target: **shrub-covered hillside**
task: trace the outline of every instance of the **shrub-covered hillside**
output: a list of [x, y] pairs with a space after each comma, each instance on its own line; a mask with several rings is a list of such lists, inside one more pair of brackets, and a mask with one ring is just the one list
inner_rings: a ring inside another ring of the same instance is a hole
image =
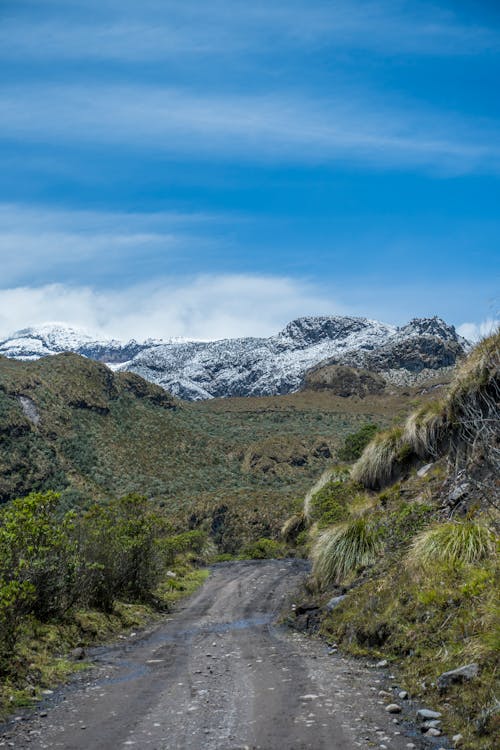
[[62, 493], [62, 502], [67, 508], [81, 506], [96, 498], [137, 492], [163, 504], [170, 517], [178, 516], [180, 524], [194, 526], [208, 519], [213, 525], [213, 536], [224, 551], [235, 552], [248, 540], [276, 535], [295, 498], [332, 459], [344, 435], [368, 421], [386, 426], [389, 414], [399, 410], [406, 414], [416, 391], [394, 389], [394, 393], [362, 399], [339, 398], [331, 393], [301, 393], [280, 397], [228, 399], [197, 403], [178, 402], [162, 389], [131, 373], [114, 373], [105, 366], [75, 354], [63, 354], [30, 363], [0, 358], [0, 503], [36, 491], [52, 490]]
[[417, 697], [444, 715], [432, 729], [435, 736], [444, 731], [460, 747], [478, 750], [490, 750], [500, 746], [499, 678], [500, 630], [498, 536], [500, 521], [500, 334], [481, 342], [458, 370], [445, 395], [415, 410], [401, 425], [376, 433], [354, 465], [330, 469], [307, 496], [303, 512], [286, 523], [283, 532], [311, 553], [313, 565], [310, 593], [322, 608], [320, 630], [327, 639], [354, 654], [387, 659], [412, 697]]

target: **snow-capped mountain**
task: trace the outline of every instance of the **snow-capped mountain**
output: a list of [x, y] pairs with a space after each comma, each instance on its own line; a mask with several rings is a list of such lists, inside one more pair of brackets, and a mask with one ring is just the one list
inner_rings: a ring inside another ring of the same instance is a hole
[[177, 339], [121, 342], [113, 339], [97, 340], [84, 331], [57, 325], [49, 325], [25, 329], [0, 342], [0, 355], [28, 360], [71, 351], [107, 364], [116, 370], [132, 371], [168, 390], [178, 397], [193, 400], [217, 397], [284, 394], [298, 390], [303, 383], [306, 371], [320, 364], [345, 364], [381, 372], [393, 380], [402, 374], [411, 380], [416, 374], [453, 365], [457, 357], [464, 353], [468, 343], [458, 336], [454, 328], [438, 318], [416, 319], [401, 328], [363, 318], [332, 316], [298, 318], [291, 322], [279, 333], [269, 338], [242, 338], [203, 342]]
[[61, 324], [46, 324], [20, 330], [0, 342], [0, 355], [25, 360], [35, 360], [42, 357], [70, 351], [107, 364], [118, 364], [128, 361], [145, 348], [151, 347], [164, 342], [152, 339], [140, 343], [133, 339], [125, 343], [114, 339], [97, 339], [84, 330], [65, 326]]

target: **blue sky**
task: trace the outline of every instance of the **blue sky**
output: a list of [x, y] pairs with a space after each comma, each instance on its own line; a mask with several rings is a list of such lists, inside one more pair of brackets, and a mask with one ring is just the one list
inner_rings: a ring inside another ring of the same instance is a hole
[[25, 325], [57, 320], [118, 337], [176, 336], [212, 337], [272, 333], [293, 317], [312, 314], [356, 314], [400, 324], [415, 316], [440, 315], [472, 336], [498, 315], [498, 250], [500, 231], [500, 8], [495, 0], [434, 1], [370, 0], [305, 1], [175, 0], [2, 0], [0, 7], [0, 247], [0, 336]]

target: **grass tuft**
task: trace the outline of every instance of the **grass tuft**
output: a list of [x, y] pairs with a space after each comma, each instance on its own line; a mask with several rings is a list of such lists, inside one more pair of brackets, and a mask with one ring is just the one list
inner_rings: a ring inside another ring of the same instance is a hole
[[395, 479], [401, 471], [402, 467], [407, 464], [412, 455], [412, 448], [405, 439], [403, 430], [399, 426], [375, 435], [373, 440], [368, 444], [363, 453], [352, 469], [351, 478], [355, 481], [370, 489], [379, 489], [385, 486]]
[[407, 558], [408, 563], [412, 566], [425, 566], [435, 564], [452, 565], [474, 563], [493, 556], [495, 552], [495, 534], [483, 521], [467, 520], [465, 521], [453, 521], [438, 524], [420, 533], [414, 540]]
[[330, 528], [320, 535], [313, 549], [313, 573], [320, 587], [324, 588], [333, 583], [339, 583], [350, 575], [373, 562], [382, 549], [382, 542], [380, 533], [370, 520], [362, 516]]

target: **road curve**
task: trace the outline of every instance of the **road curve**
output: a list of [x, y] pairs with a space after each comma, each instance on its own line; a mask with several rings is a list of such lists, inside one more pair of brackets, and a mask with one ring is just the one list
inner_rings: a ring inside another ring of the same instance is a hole
[[114, 646], [94, 650], [95, 668], [83, 678], [49, 698], [37, 712], [10, 724], [0, 737], [0, 746], [37, 750], [129, 750], [295, 750], [355, 750], [372, 747], [405, 750], [410, 739], [385, 711], [378, 694], [382, 676], [338, 655], [328, 657], [323, 645], [299, 634], [291, 634], [272, 625], [273, 618], [305, 575], [305, 564], [299, 560], [232, 563], [216, 566], [207, 583], [173, 616], [144, 636], [130, 638]]

